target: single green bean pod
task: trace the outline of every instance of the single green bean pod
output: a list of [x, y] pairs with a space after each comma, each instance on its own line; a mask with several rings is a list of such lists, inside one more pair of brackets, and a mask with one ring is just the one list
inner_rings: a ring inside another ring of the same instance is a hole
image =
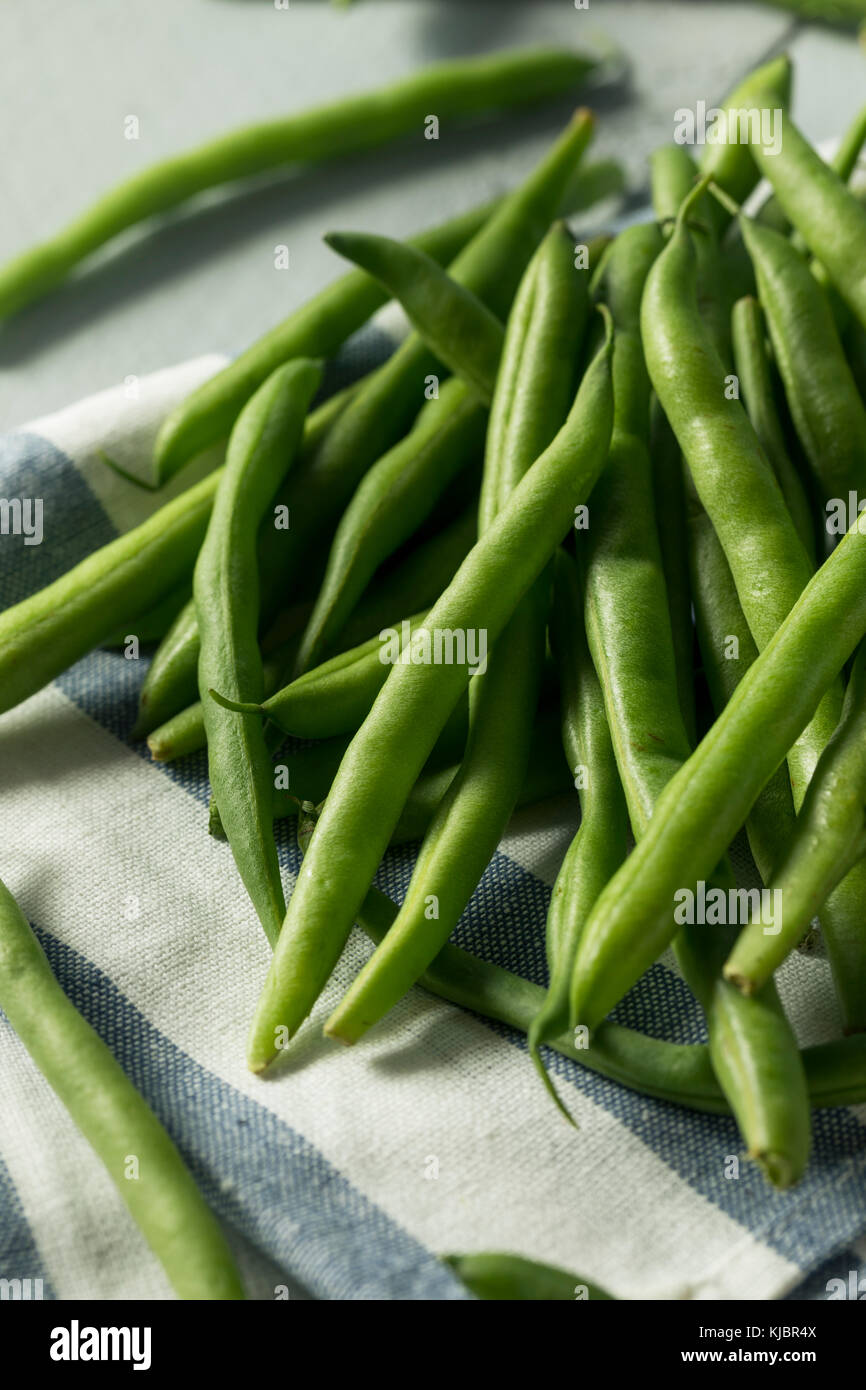
[[213, 793], [239, 871], [268, 938], [275, 942], [285, 908], [272, 826], [273, 773], [260, 722], [237, 718], [210, 698], [210, 691], [218, 686], [231, 700], [260, 701], [263, 691], [263, 671], [257, 636], [259, 604], [256, 540], [261, 518], [300, 442], [305, 414], [322, 375], [320, 365], [300, 359], [277, 369], [245, 406], [232, 433], [224, 472], [194, 574], [194, 597], [201, 641], [198, 678], [208, 744], [208, 766]]
[[453, 280], [432, 258], [415, 248], [387, 237], [361, 233], [328, 233], [324, 239], [337, 253], [359, 265], [382, 284], [402, 306], [414, 328], [445, 366], [464, 378], [488, 404], [492, 398], [504, 337], [502, 322], [468, 290]]
[[6, 316], [39, 297], [63, 279], [76, 265], [127, 228], [170, 209], [208, 189], [289, 164], [311, 164], [372, 148], [409, 132], [419, 132], [431, 110], [443, 121], [550, 99], [552, 95], [574, 90], [597, 65], [593, 58], [566, 50], [537, 48], [449, 61], [433, 65], [388, 86], [287, 116], [238, 129], [187, 152], [152, 165], [110, 191], [54, 237], [17, 257], [0, 270], [0, 315]]
[[[177, 1148], [98, 1034], [75, 1008], [58, 983], [28, 923], [8, 889], [0, 883], [0, 1007], [32, 1059], [106, 1169], [119, 1194], [181, 1299], [224, 1300], [245, 1298], [241, 1281], [220, 1225], [203, 1200]], [[129, 1153], [137, 1156], [136, 1181], [129, 1181]]]

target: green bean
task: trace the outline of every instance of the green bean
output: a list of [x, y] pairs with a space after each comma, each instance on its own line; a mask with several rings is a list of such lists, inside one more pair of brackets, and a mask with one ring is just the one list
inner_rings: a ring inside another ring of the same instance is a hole
[[760, 298], [766, 317], [775, 359], [784, 384], [789, 410], [824, 499], [847, 499], [850, 491], [866, 497], [866, 412], [845, 359], [827, 299], [808, 267], [786, 238], [741, 216], [740, 223], [743, 239], [755, 267]]
[[[702, 196], [700, 185], [682, 207], [674, 234], [649, 276], [642, 306], [644, 344], [653, 384], [684, 452], [698, 494], [721, 541], [748, 625], [761, 650], [792, 607], [812, 572], [777, 481], [740, 402], [725, 391], [725, 370], [705, 326], [695, 296], [696, 261], [687, 224], [692, 199]], [[851, 1026], [866, 1013], [866, 972], [863, 968], [860, 923], [866, 903], [866, 866], [857, 866], [824, 907], [824, 925], [843, 1013]], [[842, 705], [841, 682], [830, 686], [813, 719], [787, 753], [795, 807], [799, 807], [820, 753], [837, 725]]]
[[186, 579], [145, 614], [135, 620], [135, 633], [116, 631], [100, 644], [106, 648], [124, 647], [130, 635], [134, 635], [140, 643], [160, 642], [189, 598], [191, 589], [190, 581]]
[[[732, 312], [731, 327], [736, 372], [747, 412], [756, 434], [771, 464], [799, 536], [811, 560], [815, 561], [815, 535], [809, 502], [802, 482], [790, 458], [775, 403], [769, 362], [765, 347], [764, 322], [761, 306], [752, 296], [736, 301]], [[786, 357], [791, 349], [788, 344], [784, 349]]]
[[866, 328], [866, 267], [863, 263], [862, 248], [866, 239], [866, 209], [834, 170], [824, 162], [785, 113], [780, 148], [776, 150], [761, 138], [749, 147], [763, 175], [770, 181], [783, 212], [801, 235], [809, 249], [826, 269], [834, 286], [859, 322]]
[[431, 110], [443, 121], [505, 108], [530, 104], [576, 88], [596, 65], [591, 59], [570, 51], [540, 48], [435, 64], [391, 85], [296, 114], [235, 130], [191, 151], [154, 164], [115, 188], [50, 240], [20, 255], [0, 270], [0, 316], [6, 316], [47, 292], [91, 253], [130, 226], [173, 208], [202, 191], [285, 165], [315, 163], [369, 149], [402, 135], [420, 131]]
[[[834, 155], [829, 162], [830, 167], [845, 181], [849, 181], [856, 167], [866, 136], [866, 107], [864, 107], [844, 134]], [[784, 234], [790, 233], [790, 224], [779, 206], [775, 194], [770, 194], [754, 217], [760, 224]], [[799, 251], [806, 251], [805, 243], [798, 232], [794, 232], [791, 239]], [[815, 262], [813, 266], [821, 263]]]
[[[154, 466], [157, 479], [165, 481], [195, 456], [227, 436], [245, 402], [276, 367], [296, 356], [328, 357], [386, 301], [387, 293], [364, 271], [354, 271], [332, 283], [264, 335], [180, 402], [163, 421], [154, 448]], [[475, 234], [497, 205], [485, 204], [409, 240], [436, 260], [449, 262]]]
[[272, 374], [245, 406], [232, 432], [224, 471], [194, 573], [194, 597], [201, 639], [198, 676], [208, 747], [208, 766], [212, 789], [238, 870], [270, 942], [275, 942], [285, 908], [272, 825], [273, 780], [271, 763], [259, 721], [235, 718], [207, 696], [214, 685], [235, 700], [260, 700], [262, 695], [263, 673], [257, 637], [259, 606], [256, 537], [264, 512], [291, 462], [301, 437], [305, 412], [322, 376], [319, 364], [297, 358]]
[[386, 237], [360, 233], [329, 233], [324, 239], [338, 254], [354, 262], [378, 281], [402, 306], [412, 325], [443, 364], [466, 380], [488, 405], [492, 398], [504, 337], [502, 322], [468, 290], [454, 281], [431, 258], [415, 248]]
[[457, 378], [445, 382], [438, 397], [427, 402], [409, 434], [379, 459], [362, 479], [338, 526], [329, 553], [324, 579], [302, 640], [295, 666], [296, 676], [318, 664], [327, 654], [378, 566], [417, 530], [456, 473], [478, 457], [483, 446], [486, 412], [473, 391]]
[[[781, 55], [752, 71], [721, 103], [725, 113], [725, 139], [705, 146], [700, 162], [701, 176], [710, 177], [738, 203], [742, 203], [755, 186], [760, 172], [768, 176], [755, 148], [740, 138], [739, 112], [766, 108], [772, 111], [778, 108], [787, 109], [790, 99], [792, 67], [788, 55]], [[719, 205], [707, 200], [701, 210], [719, 237], [729, 222], [729, 213]]]
[[527, 1032], [531, 1057], [557, 1104], [565, 1109], [542, 1062], [539, 1049], [569, 1028], [571, 976], [578, 943], [589, 911], [606, 883], [625, 858], [627, 850], [627, 816], [601, 690], [589, 652], [583, 624], [583, 596], [577, 565], [564, 550], [556, 553], [550, 638], [560, 675], [562, 702], [562, 740], [567, 762], [580, 788], [581, 824], [566, 853], [552, 890], [546, 925], [546, 945], [550, 982], [544, 1002]]
[[44, 686], [116, 631], [119, 624], [128, 627], [173, 591], [191, 573], [222, 472], [218, 470], [161, 508], [137, 527], [100, 548], [54, 582], [0, 614], [0, 713], [5, 712]]
[[[9, 890], [0, 882], [0, 1006], [34, 1062], [104, 1166], [126, 1206], [181, 1299], [244, 1299], [242, 1284], [220, 1226], [202, 1198], [176, 1147], [106, 1045], [73, 1005], [59, 985], [40, 946]], [[135, 1180], [129, 1180], [129, 1155], [137, 1160]]]
[[485, 1300], [510, 1301], [610, 1301], [613, 1296], [583, 1277], [559, 1268], [529, 1260], [514, 1254], [497, 1252], [450, 1255], [443, 1257], [458, 1278], [478, 1298]]
[[[552, 1049], [589, 1070], [637, 1092], [700, 1112], [725, 1115], [731, 1112], [712, 1070], [707, 1045], [672, 1044], [611, 1022], [604, 1022], [597, 1028], [587, 1046], [577, 1047], [570, 1032], [548, 1042]], [[526, 1034], [544, 1002], [543, 988], [502, 967], [447, 944], [417, 982], [429, 993]], [[861, 1035], [805, 1048], [802, 1055], [813, 1108], [858, 1104], [866, 1100], [866, 1035]], [[399, 910], [385, 894], [371, 887], [356, 914], [357, 924], [375, 945], [382, 943]], [[299, 846], [306, 853], [316, 824], [317, 810], [310, 803], [303, 805], [298, 827]]]
[[[522, 598], [497, 642], [484, 672], [475, 676], [469, 690], [469, 734], [463, 761], [424, 838], [400, 914], [388, 940], [363, 969], [325, 1025], [326, 1034], [353, 1043], [403, 996], [452, 932], [484, 872], [513, 811], [525, 777], [542, 672], [550, 575], [545, 571]], [[479, 535], [486, 535], [529, 467], [550, 443], [573, 398], [578, 355], [588, 310], [586, 274], [575, 269], [572, 239], [560, 224], [554, 224], [526, 271], [533, 303], [527, 317], [520, 287], [516, 315], [510, 322], [506, 358], [520, 357], [517, 372], [505, 367], [502, 397], [496, 387], [495, 413], [508, 412], [507, 424], [494, 432], [485, 459], [486, 500], [479, 512]]]
[[[757, 658], [758, 651], [742, 610], [728, 563], [712, 524], [695, 497], [688, 511], [688, 548], [697, 631], [704, 670], [714, 709], [718, 715], [729, 702], [742, 677]], [[794, 832], [795, 814], [789, 776], [784, 763], [773, 774], [755, 800], [746, 823], [749, 846], [761, 877], [766, 884]]]
[[567, 421], [546, 451], [533, 464], [489, 529], [484, 533], [428, 616], [425, 641], [412, 662], [393, 667], [368, 717], [346, 753], [327, 801], [320, 829], [293, 894], [251, 1030], [247, 1059], [254, 1072], [266, 1068], [307, 1016], [342, 949], [353, 920], [409, 794], [447, 716], [470, 679], [468, 664], [435, 664], [424, 657], [446, 654], [444, 633], [472, 634], [482, 627], [493, 645], [523, 596], [543, 570], [573, 518], [573, 508], [587, 498], [607, 451], [612, 413], [609, 338], [584, 377]]
[[[643, 839], [664, 788], [692, 751], [680, 710], [675, 657], [660, 549], [653, 511], [652, 472], [648, 453], [650, 385], [640, 343], [640, 303], [646, 277], [663, 244], [657, 226], [636, 226], [622, 232], [603, 265], [595, 291], [608, 301], [616, 328], [613, 369], [614, 423], [608, 462], [592, 496], [592, 524], [586, 534], [586, 625], [590, 648], [603, 691], [613, 748], [635, 840]], [[801, 1177], [808, 1157], [809, 1123], [806, 1090], [797, 1044], [772, 986], [758, 999], [747, 1001], [720, 977], [733, 934], [708, 924], [683, 925], [674, 946], [686, 979], [706, 1012], [710, 1052], [715, 1072], [740, 1124], [749, 1151], [776, 1186], [785, 1187]], [[723, 864], [714, 875], [713, 886], [726, 892], [735, 885], [729, 865]]]
[[[199, 636], [195, 606], [191, 598], [170, 627], [153, 658], [139, 696], [138, 716], [131, 737], [142, 738], [196, 700], [198, 688], [197, 674], [199, 651]], [[281, 590], [286, 542], [280, 538], [286, 533], [278, 530], [268, 517], [261, 527], [259, 541], [259, 564], [261, 609], [266, 620], [272, 615], [275, 603]], [[301, 458], [294, 472], [302, 475], [313, 452], [320, 446], [325, 435], [358, 388], [353, 385], [330, 399], [309, 415], [305, 423]], [[291, 514], [298, 489], [291, 477], [274, 498], [274, 507], [286, 507], [291, 524]]]
[[862, 644], [854, 663], [840, 725], [821, 756], [803, 802], [793, 834], [769, 884], [770, 891], [782, 894], [780, 919], [771, 930], [756, 919], [744, 927], [725, 966], [725, 975], [748, 994], [760, 987], [800, 941], [814, 915], [847, 872], [866, 852], [866, 648]]
[[[727, 284], [719, 272], [719, 244], [715, 226], [709, 218], [708, 195], [700, 197], [700, 206], [691, 226], [693, 243], [697, 264], [697, 297], [703, 320], [723, 361], [727, 364], [731, 358], [730, 325], [731, 302]], [[698, 171], [691, 156], [683, 146], [672, 144], [657, 148], [651, 156], [651, 180], [654, 211], [666, 234], [670, 235], [680, 207], [695, 187]]]
[[814, 713], [822, 697], [866, 631], [866, 520], [856, 523], [807, 586], [795, 606], [744, 676], [728, 705], [694, 752], [662, 793], [645, 836], [599, 898], [581, 939], [575, 977], [579, 984], [573, 1000], [577, 1019], [591, 1027], [599, 1022], [670, 941], [673, 931], [671, 908], [676, 890], [705, 878], [715, 867], [758, 795]]

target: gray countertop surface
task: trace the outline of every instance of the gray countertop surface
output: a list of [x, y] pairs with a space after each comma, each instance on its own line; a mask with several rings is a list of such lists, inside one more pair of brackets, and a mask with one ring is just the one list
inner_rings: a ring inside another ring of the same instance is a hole
[[[672, 134], [674, 110], [703, 98], [712, 104], [750, 65], [787, 46], [797, 62], [794, 114], [816, 141], [839, 132], [864, 100], [864, 57], [851, 35], [798, 25], [784, 12], [749, 4], [686, 0], [652, 3], [596, 0], [584, 11], [565, 0], [473, 3], [469, 0], [365, 0], [345, 10], [319, 0], [292, 0], [287, 10], [268, 0], [151, 0], [137, 11], [105, 0], [47, 8], [34, 0], [0, 8], [4, 119], [3, 196], [0, 254], [4, 259], [54, 231], [110, 185], [149, 163], [237, 125], [375, 86], [439, 58], [549, 40], [579, 46], [603, 34], [622, 47], [632, 66], [628, 83], [592, 99], [600, 115], [593, 153], [623, 159], [634, 192], [646, 186], [646, 154]], [[329, 227], [361, 227], [401, 235], [453, 213], [517, 181], [539, 156], [564, 120], [567, 106], [511, 115], [472, 131], [459, 129], [436, 142], [420, 140], [234, 190], [220, 190], [111, 244], [78, 278], [0, 327], [0, 428], [11, 428], [107, 386], [210, 351], [235, 353], [341, 271], [342, 265], [320, 239]], [[290, 270], [274, 270], [273, 247], [290, 246]], [[140, 139], [125, 139], [124, 120], [139, 117]]]

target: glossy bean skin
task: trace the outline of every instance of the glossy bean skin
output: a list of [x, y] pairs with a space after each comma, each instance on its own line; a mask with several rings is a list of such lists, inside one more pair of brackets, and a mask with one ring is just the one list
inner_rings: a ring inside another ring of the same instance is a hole
[[[119, 1194], [181, 1299], [244, 1299], [243, 1286], [219, 1224], [203, 1200], [177, 1148], [100, 1037], [77, 1010], [60, 987], [31, 928], [8, 889], [0, 883], [0, 1006], [32, 1059], [107, 1170]], [[129, 1154], [138, 1157], [137, 1179], [129, 1182]]]
[[[790, 458], [775, 403], [770, 366], [765, 346], [764, 317], [761, 306], [755, 298], [747, 297], [736, 302], [732, 310], [731, 329], [735, 367], [744, 404], [756, 434], [769, 459], [798, 534], [811, 561], [815, 563], [815, 534], [809, 501], [801, 479]], [[780, 320], [777, 331], [784, 331]]]
[[[243, 405], [274, 369], [295, 356], [329, 357], [385, 303], [388, 294], [367, 274], [356, 270], [326, 287], [191, 393], [170, 412], [161, 426], [154, 448], [154, 468], [157, 479], [166, 480], [205, 449], [227, 437]], [[496, 205], [487, 203], [412, 239], [411, 243], [443, 263], [450, 261], [481, 227]]]
[[[651, 224], [627, 229], [618, 239], [601, 269], [596, 291], [609, 305], [617, 329], [613, 369], [615, 410], [609, 460], [593, 494], [591, 521], [579, 553], [585, 557], [586, 628], [605, 703], [612, 744], [635, 839], [639, 843], [646, 834], [664, 789], [692, 751], [680, 708], [680, 697], [665, 581], [653, 507], [652, 471], [648, 452], [650, 387], [640, 339], [641, 294], [663, 243], [658, 227]], [[675, 949], [683, 974], [706, 1013], [710, 1053], [716, 1074], [740, 1125], [748, 1151], [774, 1184], [784, 1188], [802, 1177], [809, 1150], [809, 1118], [805, 1081], [796, 1041], [772, 986], [758, 999], [746, 1001], [720, 977], [734, 932], [704, 924], [685, 924], [676, 936]], [[735, 885], [730, 867], [723, 862], [713, 873], [713, 886], [727, 891]], [[574, 991], [581, 991], [579, 965], [573, 965]]]
[[776, 933], [768, 933], [759, 920], [744, 927], [725, 965], [725, 975], [748, 994], [759, 988], [798, 943], [831, 892], [866, 851], [866, 649], [862, 645], [853, 665], [840, 724], [821, 756], [803, 802], [795, 828], [768, 886], [781, 893], [782, 912]]
[[300, 358], [277, 369], [244, 407], [232, 433], [223, 474], [194, 574], [193, 592], [200, 633], [198, 680], [208, 746], [208, 769], [213, 793], [239, 872], [270, 942], [275, 942], [285, 908], [272, 826], [273, 772], [260, 721], [238, 717], [221, 707], [209, 694], [214, 687], [235, 700], [262, 700], [263, 672], [257, 636], [259, 620], [259, 589], [256, 541], [262, 517], [300, 443], [305, 415], [321, 376], [321, 365]]
[[404, 243], [371, 233], [328, 233], [324, 239], [337, 253], [354, 262], [377, 280], [401, 304], [410, 322], [442, 363], [469, 383], [488, 404], [492, 398], [505, 331], [500, 320], [463, 286], [454, 281], [432, 258]]
[[91, 554], [59, 579], [0, 614], [0, 714], [29, 697], [115, 632], [119, 622], [125, 627], [144, 615], [190, 575], [205, 531], [222, 473], [219, 469], [150, 516], [145, 522]]
[[792, 419], [824, 500], [848, 497], [849, 490], [866, 497], [866, 412], [846, 361], [826, 295], [788, 239], [741, 216], [742, 237], [755, 267], [759, 294]]
[[[672, 1044], [611, 1022], [603, 1022], [593, 1034], [587, 1047], [576, 1048], [570, 1031], [549, 1042], [550, 1048], [585, 1068], [640, 1093], [699, 1112], [726, 1115], [731, 1111], [714, 1075], [707, 1045]], [[502, 967], [449, 944], [443, 947], [418, 982], [429, 993], [526, 1034], [544, 1002], [543, 988]], [[866, 1100], [866, 1034], [805, 1048], [802, 1054], [812, 1108], [854, 1105]], [[357, 924], [376, 946], [383, 940], [397, 916], [397, 905], [381, 891], [371, 888], [356, 915]], [[306, 803], [299, 818], [298, 840], [304, 854], [309, 846], [318, 814], [316, 807]]]
[[478, 1299], [500, 1301], [576, 1301], [610, 1301], [612, 1295], [578, 1275], [559, 1268], [529, 1260], [510, 1253], [492, 1252], [463, 1255], [449, 1255], [444, 1258], [455, 1274]]
[[[424, 838], [401, 911], [386, 944], [367, 963], [325, 1025], [326, 1034], [352, 1044], [401, 999], [452, 932], [493, 855], [516, 804], [525, 778], [542, 674], [550, 574], [543, 573], [520, 601], [488, 659], [487, 670], [474, 677], [469, 689], [469, 733], [463, 761]], [[549, 444], [572, 401], [587, 307], [586, 271], [575, 268], [572, 240], [561, 225], [554, 224], [526, 272], [533, 304], [527, 318], [524, 313], [525, 295], [518, 289], [515, 320], [509, 320], [507, 356], [522, 359], [515, 375], [507, 367], [503, 377], [504, 400], [496, 386], [496, 413], [508, 412], [507, 424], [495, 431], [486, 453], [478, 536], [484, 538], [530, 466]], [[429, 902], [437, 901], [437, 917], [431, 921]]]
[[[796, 602], [812, 571], [775, 476], [740, 401], [726, 389], [726, 371], [703, 322], [695, 294], [697, 262], [688, 227], [691, 200], [703, 196], [700, 185], [682, 206], [674, 233], [649, 275], [641, 309], [643, 339], [652, 382], [683, 450], [698, 495], [713, 524], [731, 570], [741, 607], [760, 651]], [[855, 1026], [866, 1013], [866, 974], [863, 970], [860, 923], [866, 904], [866, 866], [856, 866], [825, 905], [824, 924], [840, 1001], [848, 1026]], [[812, 719], [787, 752], [795, 806], [799, 807], [820, 754], [837, 725], [842, 705], [841, 681], [831, 684]]]
[[[279, 1054], [281, 1041], [290, 1039], [311, 1009], [335, 963], [411, 789], [449, 712], [471, 679], [466, 665], [414, 663], [393, 667], [369, 715], [346, 754], [328, 798], [318, 832], [290, 902], [277, 949], [251, 1029], [247, 1060], [254, 1071], [261, 1071]], [[523, 479], [488, 530], [481, 537], [428, 617], [428, 632], [487, 630], [487, 642], [493, 645], [523, 596], [542, 572], [572, 521], [574, 507], [588, 496], [606, 457], [612, 414], [609, 340], [587, 371], [565, 426]]]
[[838, 175], [809, 144], [786, 113], [784, 117], [781, 147], [777, 153], [771, 152], [770, 145], [759, 142], [749, 146], [761, 172], [770, 182], [783, 212], [799, 233], [814, 256], [823, 264], [833, 284], [855, 318], [866, 328], [866, 267], [863, 263], [862, 248], [866, 239], [866, 209]]
[[[194, 604], [192, 598], [180, 611], [154, 654], [140, 693], [137, 719], [131, 737], [144, 737], [195, 701], [198, 690], [197, 674], [199, 651], [198, 623]], [[305, 557], [303, 546], [298, 544], [298, 529], [292, 532], [291, 541], [284, 539], [288, 533], [276, 529], [268, 517], [259, 532], [260, 607], [266, 619], [273, 614], [282, 586], [287, 554], [295, 557], [296, 573]], [[325, 435], [358, 388], [354, 385], [331, 398], [310, 414], [305, 422], [301, 456], [293, 473], [274, 498], [274, 506], [286, 507], [290, 515], [300, 492], [296, 477], [304, 477], [311, 457], [320, 446]], [[313, 524], [308, 533], [308, 544], [312, 544], [317, 532]]]
[[557, 1103], [563, 1108], [541, 1059], [540, 1047], [566, 1032], [571, 1022], [570, 996], [574, 959], [586, 919], [600, 892], [626, 857], [628, 842], [628, 819], [601, 690], [584, 631], [584, 597], [577, 564], [562, 548], [556, 555], [549, 634], [561, 682], [562, 742], [567, 764], [580, 788], [581, 824], [564, 857], [552, 891], [546, 924], [546, 952], [551, 981], [543, 1004], [533, 1020], [528, 1033], [530, 1055]]
[[454, 118], [550, 98], [554, 93], [574, 90], [595, 66], [593, 60], [575, 53], [538, 48], [434, 65], [387, 87], [337, 101], [321, 107], [230, 132], [198, 148], [153, 165], [116, 187], [50, 240], [20, 255], [0, 270], [0, 317], [10, 314], [56, 285], [83, 259], [130, 226], [177, 206], [199, 192], [287, 164], [316, 162], [371, 148], [411, 131], [420, 131], [429, 111]]
[[644, 838], [602, 894], [584, 930], [574, 977], [580, 982], [573, 1003], [578, 1020], [592, 1027], [599, 1023], [672, 938], [671, 906], [677, 888], [710, 875], [762, 789], [784, 758], [866, 630], [866, 525], [855, 525], [811, 581], [785, 621], [743, 677], [727, 707], [662, 794]]
[[487, 413], [473, 391], [457, 378], [444, 382], [438, 397], [426, 403], [410, 433], [377, 461], [361, 481], [341, 519], [333, 539], [322, 584], [304, 634], [294, 668], [296, 677], [320, 663], [327, 655], [379, 565], [419, 528], [456, 474], [481, 456]]

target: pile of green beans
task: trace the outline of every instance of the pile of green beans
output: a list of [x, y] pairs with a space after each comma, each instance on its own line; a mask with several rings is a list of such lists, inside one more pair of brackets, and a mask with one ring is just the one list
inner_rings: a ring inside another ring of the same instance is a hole
[[[581, 110], [519, 189], [411, 241], [348, 230], [325, 239], [357, 268], [293, 314], [170, 413], [157, 440], [153, 477], [157, 487], [209, 444], [227, 439], [226, 464], [47, 587], [0, 614], [0, 713], [25, 700], [94, 648], [130, 632], [159, 643], [142, 686], [134, 738], [146, 735], [155, 763], [207, 749], [213, 835], [226, 841], [274, 953], [249, 1030], [246, 1061], [256, 1074], [273, 1067], [317, 1005], [355, 924], [376, 948], [323, 1022], [326, 1036], [355, 1045], [416, 986], [517, 1031], [559, 1110], [571, 1121], [569, 1087], [552, 1085], [549, 1050], [638, 1093], [737, 1122], [746, 1152], [779, 1190], [797, 1183], [809, 1164], [811, 1108], [866, 1102], [866, 509], [866, 209], [846, 183], [866, 135], [862, 112], [827, 165], [788, 117], [791, 62], [778, 57], [747, 76], [723, 106], [784, 109], [782, 150], [734, 140], [708, 146], [700, 162], [673, 143], [651, 157], [653, 217], [584, 245], [558, 217], [574, 201], [593, 117]], [[183, 1298], [243, 1296], [221, 1236], [170, 1141], [57, 985], [20, 911], [0, 883], [0, 1006], [116, 1180], [119, 1113], [156, 1186], [120, 1190]], [[325, 157], [345, 127], [354, 150], [413, 128], [423, 105], [451, 117], [569, 89], [589, 69], [582, 58], [541, 52], [442, 66], [382, 94], [247, 133], [139, 176], [61, 237], [0, 273], [0, 314], [36, 296], [117, 231], [202, 189], [282, 162]], [[564, 794], [581, 818], [555, 879], [546, 924], [547, 987], [538, 986], [449, 943], [517, 808]], [[679, 1046], [615, 1024], [607, 1016], [669, 945], [706, 1021], [706, 1045]], [[774, 976], [819, 920], [839, 1009], [839, 1038], [803, 1049], [790, 1026]], [[482, 1299], [609, 1298], [577, 1276], [514, 1254], [449, 1256], [453, 1271]], [[390, 296], [404, 308], [412, 331], [382, 366], [314, 409], [323, 363]], [[420, 843], [400, 906], [371, 886], [388, 847]], [[286, 896], [274, 822], [295, 819], [303, 863]], [[728, 851], [745, 830], [756, 876], [738, 884]], [[725, 904], [715, 920], [680, 916], [682, 897]], [[763, 174], [773, 196], [753, 218], [742, 207]], [[782, 913], [768, 928], [757, 882]]]

